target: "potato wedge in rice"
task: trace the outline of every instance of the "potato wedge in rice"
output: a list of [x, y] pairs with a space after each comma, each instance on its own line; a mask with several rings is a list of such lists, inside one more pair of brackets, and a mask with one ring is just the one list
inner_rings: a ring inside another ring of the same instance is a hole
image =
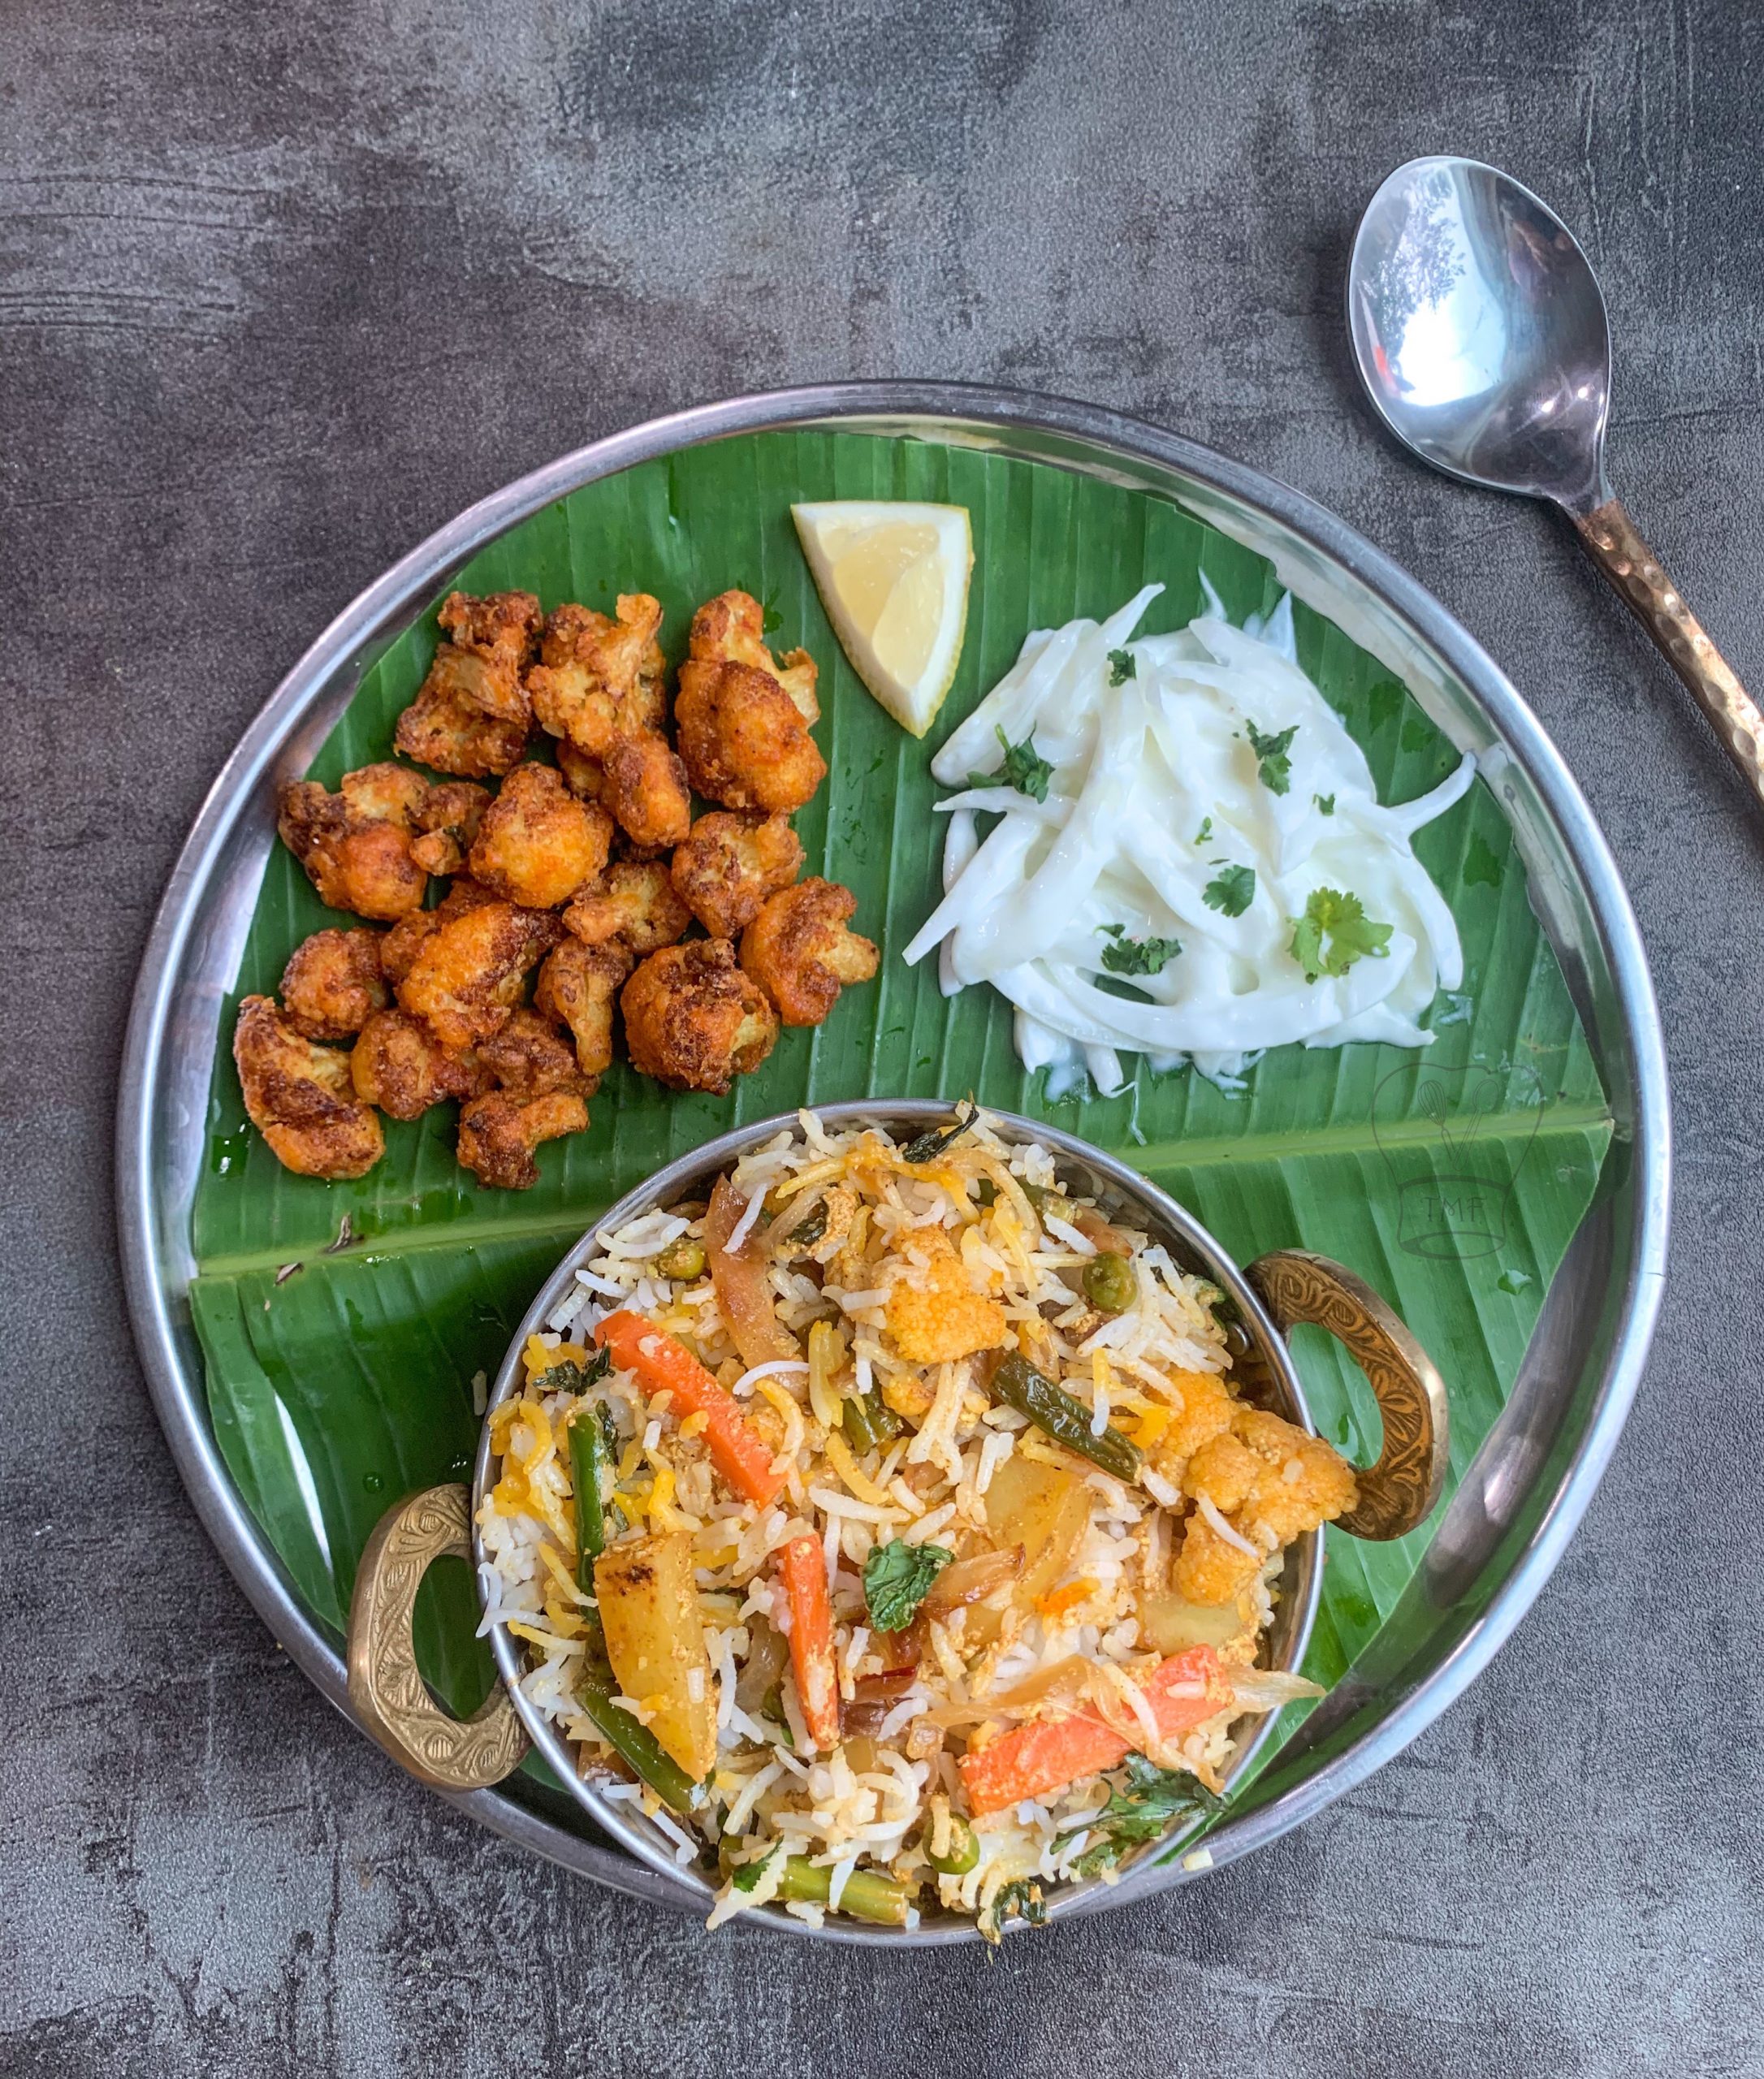
[[664, 1751], [696, 1782], [709, 1774], [716, 1760], [716, 1709], [694, 1576], [693, 1538], [690, 1531], [642, 1537], [615, 1546], [595, 1561], [594, 1580], [608, 1659], [622, 1693], [647, 1711], [646, 1724]]

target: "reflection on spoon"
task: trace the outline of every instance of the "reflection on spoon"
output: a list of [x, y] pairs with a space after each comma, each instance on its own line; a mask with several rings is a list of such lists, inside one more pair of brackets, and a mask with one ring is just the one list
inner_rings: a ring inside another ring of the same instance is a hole
[[1602, 456], [1611, 389], [1611, 344], [1606, 307], [1591, 266], [1570, 231], [1536, 196], [1498, 170], [1468, 159], [1418, 158], [1393, 172], [1371, 200], [1356, 234], [1348, 273], [1348, 322], [1357, 365], [1374, 406], [1398, 438], [1432, 465], [1475, 485], [1550, 499], [1570, 514], [1590, 553], [1687, 685], [1755, 797], [1764, 803], [1764, 718], [1688, 608], [1607, 484]]

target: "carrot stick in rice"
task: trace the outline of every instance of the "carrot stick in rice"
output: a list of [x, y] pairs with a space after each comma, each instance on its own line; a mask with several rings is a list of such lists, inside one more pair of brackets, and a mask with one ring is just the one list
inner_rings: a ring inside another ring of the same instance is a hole
[[818, 1748], [830, 1751], [840, 1740], [840, 1703], [825, 1558], [820, 1540], [806, 1533], [790, 1541], [781, 1550], [780, 1570], [791, 1614], [790, 1652], [804, 1722]]
[[[1082, 1710], [1062, 1718], [1036, 1721], [1019, 1726], [960, 1759], [958, 1764], [971, 1812], [979, 1817], [1045, 1796], [1086, 1777], [1117, 1767], [1135, 1745], [1092, 1711]], [[1141, 1687], [1163, 1740], [1177, 1740], [1230, 1705], [1233, 1694], [1212, 1648], [1200, 1645], [1164, 1662]]]
[[785, 1485], [785, 1475], [773, 1469], [773, 1453], [759, 1432], [744, 1416], [737, 1403], [681, 1342], [638, 1315], [622, 1310], [603, 1319], [594, 1330], [597, 1342], [609, 1350], [619, 1368], [635, 1372], [652, 1395], [665, 1390], [672, 1395], [670, 1411], [679, 1419], [702, 1413], [707, 1418], [702, 1433], [714, 1467], [728, 1485], [760, 1508], [771, 1505]]

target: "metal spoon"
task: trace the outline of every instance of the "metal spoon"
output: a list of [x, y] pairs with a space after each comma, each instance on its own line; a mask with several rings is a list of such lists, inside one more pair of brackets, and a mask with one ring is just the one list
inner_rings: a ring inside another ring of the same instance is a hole
[[1355, 236], [1348, 273], [1348, 322], [1359, 371], [1377, 409], [1398, 438], [1432, 465], [1472, 484], [1553, 500], [1570, 516], [1589, 553], [1688, 689], [1756, 798], [1764, 803], [1764, 717], [1691, 612], [1606, 480], [1603, 452], [1611, 385], [1611, 338], [1605, 304], [1589, 260], [1569, 231], [1537, 196], [1497, 169], [1461, 158], [1433, 157], [1415, 159], [1390, 174], [1369, 202]]

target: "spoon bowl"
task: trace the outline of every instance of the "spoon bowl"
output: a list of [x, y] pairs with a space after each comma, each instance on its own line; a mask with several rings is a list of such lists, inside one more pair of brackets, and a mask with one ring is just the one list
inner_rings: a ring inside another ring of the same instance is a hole
[[1547, 499], [1568, 512], [1590, 555], [1689, 690], [1754, 798], [1764, 806], [1764, 719], [1606, 483], [1603, 452], [1611, 388], [1611, 349], [1606, 308], [1592, 266], [1571, 231], [1537, 196], [1497, 168], [1458, 157], [1429, 157], [1409, 162], [1389, 175], [1368, 204], [1356, 234], [1348, 268], [1347, 319], [1356, 365], [1374, 407], [1397, 438], [1436, 469], [1481, 487]]
[[1376, 408], [1396, 434], [1437, 468], [1483, 486], [1548, 498], [1576, 512], [1589, 512], [1608, 498], [1602, 460], [1611, 383], [1611, 339], [1605, 304], [1590, 264], [1572, 233], [1537, 196], [1495, 169], [1469, 160], [1433, 157], [1412, 161], [1388, 176], [1367, 208], [1355, 239], [1349, 269], [1349, 322], [1359, 370]]

